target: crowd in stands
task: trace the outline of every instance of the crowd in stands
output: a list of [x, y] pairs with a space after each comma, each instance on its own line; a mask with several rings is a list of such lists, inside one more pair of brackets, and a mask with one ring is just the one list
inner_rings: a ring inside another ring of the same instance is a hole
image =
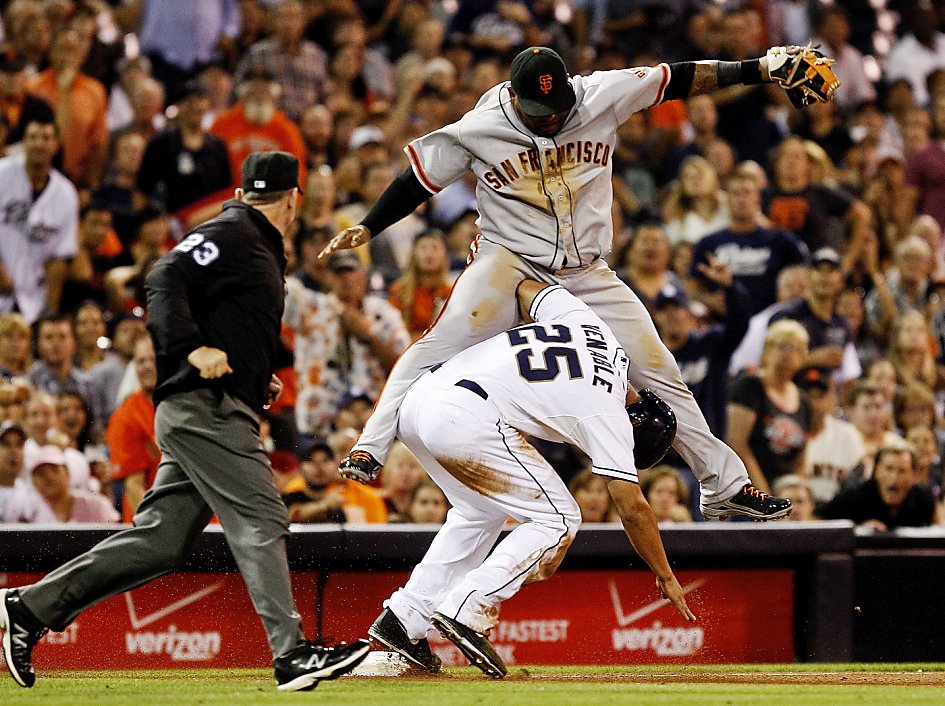
[[[407, 162], [402, 148], [412, 139], [460, 118], [491, 87], [507, 78], [510, 58], [529, 44], [553, 46], [575, 74], [669, 61], [754, 58], [771, 45], [812, 41], [834, 58], [842, 85], [833, 101], [796, 112], [775, 85], [739, 86], [638, 112], [619, 128], [613, 157], [614, 241], [609, 263], [647, 306], [716, 434], [745, 461], [754, 486], [794, 500], [793, 520], [844, 518], [880, 529], [942, 523], [945, 378], [945, 2], [764, 0], [646, 3], [633, 0], [83, 0], [10, 0], [3, 3], [0, 63], [0, 522], [128, 522], [161, 462], [153, 432], [154, 351], [145, 327], [144, 279], [157, 260], [233, 195], [244, 156], [255, 150], [286, 150], [298, 156], [305, 172], [300, 217], [284, 242], [289, 258], [279, 375], [287, 389], [262, 420], [262, 439], [293, 522], [443, 522], [448, 502], [405, 447], [396, 445], [375, 488], [339, 478], [336, 464], [352, 447], [398, 355], [436, 319], [476, 237], [475, 178], [470, 175], [442, 190], [419, 210], [357, 249], [320, 261], [317, 255], [336, 231], [359, 222]], [[645, 493], [661, 523], [698, 521], [698, 483], [673, 453], [641, 477]], [[614, 522], [604, 480], [572, 449], [535, 441], [577, 498], [585, 522]]]

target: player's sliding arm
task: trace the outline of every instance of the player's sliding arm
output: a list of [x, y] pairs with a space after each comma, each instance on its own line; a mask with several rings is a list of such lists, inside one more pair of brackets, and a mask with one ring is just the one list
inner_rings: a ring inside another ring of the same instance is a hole
[[638, 484], [615, 479], [608, 482], [608, 489], [614, 501], [629, 539], [635, 550], [657, 576], [657, 584], [665, 597], [670, 600], [687, 620], [694, 622], [696, 617], [687, 606], [683, 590], [671, 569], [661, 540], [655, 517]]
[[373, 235], [379, 233], [413, 212], [419, 206], [433, 196], [421, 183], [409, 166], [388, 186], [368, 213], [362, 220], [360, 224], [347, 228], [335, 235], [318, 256], [319, 260], [325, 258], [338, 250], [354, 248], [367, 243]]

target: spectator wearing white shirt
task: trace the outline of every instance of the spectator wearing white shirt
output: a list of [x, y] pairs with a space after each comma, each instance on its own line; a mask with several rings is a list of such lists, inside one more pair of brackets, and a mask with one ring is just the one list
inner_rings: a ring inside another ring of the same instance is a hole
[[118, 522], [120, 518], [114, 507], [100, 494], [74, 489], [70, 486], [70, 478], [63, 451], [58, 446], [48, 445], [39, 448], [36, 453], [28, 457], [27, 466], [35, 490], [46, 507], [31, 520], [26, 519], [18, 507], [10, 507], [9, 512], [20, 515], [20, 518], [12, 521], [55, 524], [76, 523], [111, 523]]
[[850, 24], [845, 10], [841, 5], [835, 4], [822, 7], [816, 25], [816, 36], [813, 41], [815, 46], [820, 45], [825, 53], [836, 61], [832, 68], [840, 80], [842, 88], [835, 93], [835, 100], [843, 110], [847, 111], [865, 101], [873, 101], [876, 97], [876, 90], [866, 74], [863, 54], [849, 43], [851, 32]]
[[807, 392], [812, 408], [812, 434], [807, 442], [806, 467], [810, 492], [817, 503], [829, 501], [836, 495], [842, 482], [865, 457], [866, 452], [862, 436], [852, 424], [836, 417], [836, 411], [838, 402], [835, 382], [822, 369], [808, 368], [800, 373], [796, 379], [799, 387]]
[[20, 310], [27, 322], [32, 323], [45, 311], [58, 311], [63, 287], [68, 270], [68, 261], [77, 253], [77, 241], [79, 206], [76, 189], [64, 175], [52, 167], [53, 159], [61, 146], [56, 127], [50, 115], [49, 122], [34, 120], [26, 125], [23, 154], [0, 159], [0, 313]]
[[937, 30], [938, 22], [932, 4], [918, 3], [910, 13], [908, 26], [911, 31], [901, 38], [892, 48], [887, 59], [885, 79], [890, 82], [899, 78], [907, 78], [912, 85], [917, 103], [925, 106], [929, 100], [926, 79], [929, 74], [936, 69], [945, 67], [945, 34]]

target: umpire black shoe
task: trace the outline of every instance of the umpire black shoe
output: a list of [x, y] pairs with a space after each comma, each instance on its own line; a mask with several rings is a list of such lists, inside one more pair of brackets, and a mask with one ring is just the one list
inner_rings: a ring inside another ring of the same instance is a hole
[[353, 450], [343, 459], [339, 465], [339, 473], [342, 477], [358, 481], [365, 484], [370, 483], [377, 479], [384, 465], [378, 461], [368, 452], [357, 450]]
[[7, 667], [16, 682], [22, 687], [31, 688], [35, 682], [35, 673], [32, 661], [32, 650], [47, 630], [23, 603], [16, 589], [0, 589], [0, 628], [3, 632], [2, 650]]
[[429, 673], [438, 673], [441, 669], [442, 663], [440, 658], [432, 652], [429, 643], [425, 638], [415, 641], [410, 639], [402, 623], [389, 608], [385, 608], [368, 630], [369, 637], [379, 644], [399, 654], [412, 664]]
[[772, 496], [761, 491], [750, 484], [745, 484], [741, 490], [728, 500], [711, 503], [702, 507], [703, 516], [709, 519], [725, 519], [735, 516], [743, 516], [754, 520], [765, 521], [783, 519], [790, 515], [792, 508], [792, 503], [789, 499]]
[[370, 642], [363, 640], [359, 640], [350, 645], [342, 643], [329, 647], [304, 640], [286, 655], [274, 660], [275, 676], [278, 683], [277, 689], [281, 691], [307, 691], [315, 688], [320, 680], [331, 680], [349, 672], [362, 662], [371, 650]]
[[480, 633], [465, 625], [436, 611], [430, 619], [431, 624], [440, 632], [443, 637], [451, 641], [469, 660], [473, 666], [477, 667], [487, 675], [496, 679], [500, 679], [506, 676], [508, 670], [505, 664], [486, 635]]

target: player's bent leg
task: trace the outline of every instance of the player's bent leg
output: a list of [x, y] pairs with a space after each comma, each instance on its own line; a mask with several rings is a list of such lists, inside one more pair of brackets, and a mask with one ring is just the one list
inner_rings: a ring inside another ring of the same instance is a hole
[[491, 508], [497, 517], [510, 517], [521, 523], [495, 547], [481, 565], [465, 573], [437, 607], [430, 621], [442, 634], [453, 642], [473, 664], [490, 676], [501, 678], [507, 671], [501, 658], [489, 641], [488, 633], [497, 624], [500, 604], [516, 593], [525, 583], [549, 577], [561, 562], [580, 525], [580, 513], [577, 505], [556, 473], [521, 434], [504, 423], [493, 405], [466, 387], [455, 386], [443, 391], [441, 403], [434, 413], [441, 420], [434, 434], [426, 442], [426, 448], [434, 457], [436, 474], [444, 477], [434, 477], [450, 498], [450, 490], [476, 493], [475, 508]]
[[[406, 585], [394, 593], [384, 605], [394, 613], [409, 639], [415, 641], [425, 640], [433, 612], [449, 591], [471, 570], [481, 565], [501, 532], [506, 516], [480, 501], [481, 496], [452, 477], [436, 460], [427, 445], [426, 439], [435, 439], [455, 431], [449, 417], [451, 410], [440, 404], [443, 392], [433, 383], [432, 373], [421, 379], [407, 395], [400, 415], [398, 435], [445, 493], [452, 506], [443, 525], [422, 560], [413, 571]], [[476, 438], [452, 437], [454, 444], [477, 443]], [[463, 415], [467, 411], [454, 409], [451, 413]]]
[[[396, 432], [398, 411], [411, 384], [428, 369], [467, 348], [515, 325], [518, 320], [515, 289], [519, 282], [527, 276], [535, 277], [535, 273], [526, 262], [505, 248], [483, 241], [475, 258], [458, 277], [439, 316], [433, 325], [401, 355], [391, 372], [374, 410], [349, 457], [354, 463], [341, 462], [340, 470], [343, 476], [363, 481], [365, 477], [376, 476], [392, 445]], [[356, 457], [357, 452], [369, 455], [370, 459], [364, 456]]]

